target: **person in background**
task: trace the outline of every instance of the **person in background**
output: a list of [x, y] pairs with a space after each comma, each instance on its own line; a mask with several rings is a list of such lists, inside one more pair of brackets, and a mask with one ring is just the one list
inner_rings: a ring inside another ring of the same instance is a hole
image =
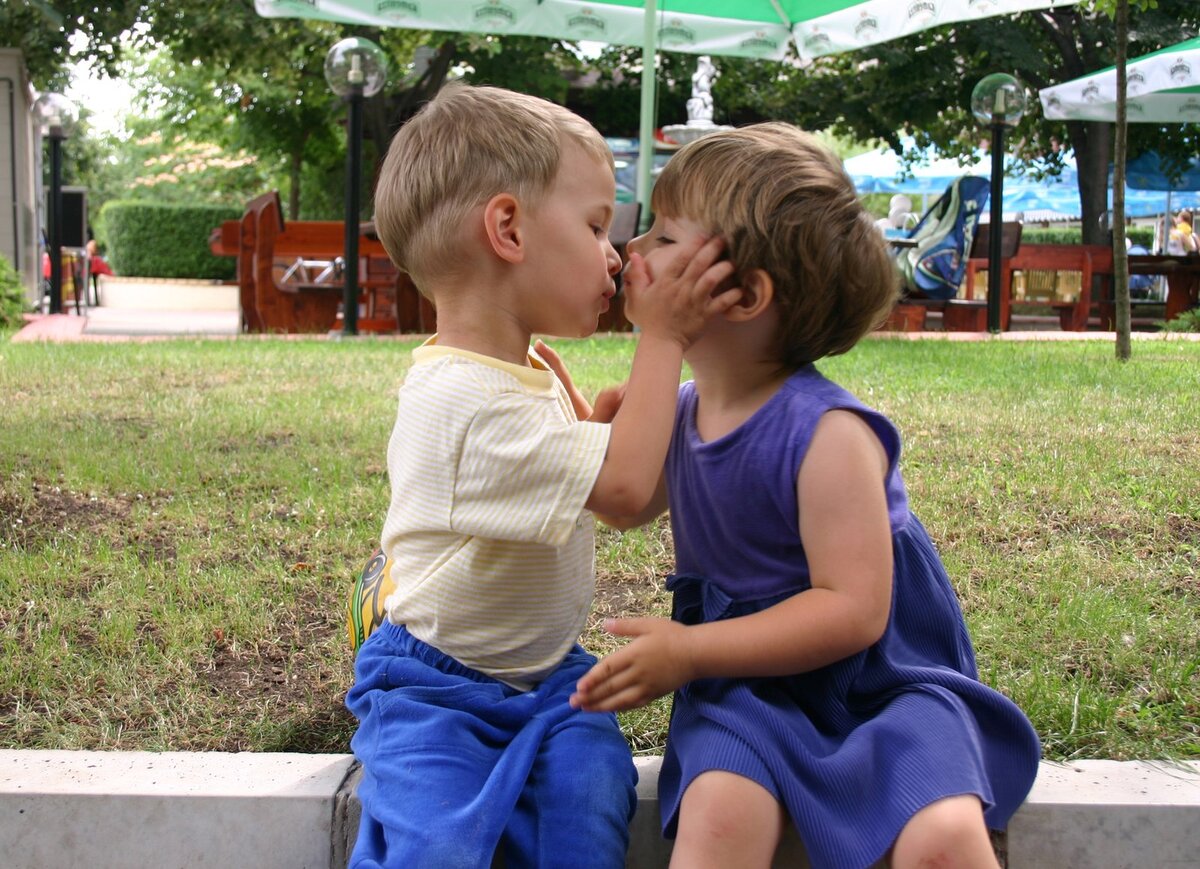
[[1193, 228], [1193, 215], [1190, 210], [1182, 209], [1173, 219], [1167, 246], [1167, 253], [1174, 255], [1185, 255], [1195, 253], [1200, 249], [1200, 240], [1198, 240]]

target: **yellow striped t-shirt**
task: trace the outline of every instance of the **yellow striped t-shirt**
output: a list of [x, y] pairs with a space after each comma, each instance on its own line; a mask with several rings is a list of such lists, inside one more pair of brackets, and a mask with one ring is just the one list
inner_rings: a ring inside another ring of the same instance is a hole
[[397, 589], [386, 601], [389, 620], [469, 667], [526, 690], [554, 669], [581, 633], [594, 591], [594, 519], [584, 508], [607, 448], [610, 426], [577, 420], [564, 386], [531, 350], [529, 368], [451, 347], [428, 344], [415, 350], [413, 364], [400, 390], [397, 417], [387, 452], [392, 497], [381, 540]]

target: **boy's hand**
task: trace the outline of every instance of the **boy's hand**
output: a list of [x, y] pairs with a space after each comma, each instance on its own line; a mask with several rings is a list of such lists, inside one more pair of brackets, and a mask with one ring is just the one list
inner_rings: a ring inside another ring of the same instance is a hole
[[535, 342], [535, 349], [562, 383], [569, 395], [578, 419], [595, 422], [608, 423], [614, 418], [624, 398], [625, 386], [609, 387], [602, 390], [597, 395], [595, 405], [591, 405], [576, 386], [560, 356], [540, 339]]
[[590, 415], [588, 421], [604, 423], [610, 423], [615, 417], [623, 402], [626, 390], [626, 384], [603, 389], [598, 393]]
[[641, 706], [656, 698], [672, 692], [694, 677], [688, 645], [687, 627], [669, 619], [657, 618], [639, 618], [635, 619], [605, 620], [605, 631], [615, 635], [635, 638], [630, 644], [600, 661], [577, 683], [576, 692], [569, 698], [572, 707], [589, 711], [620, 711]]
[[705, 240], [698, 240], [678, 245], [652, 269], [644, 256], [631, 252], [624, 280], [626, 295], [625, 316], [647, 333], [656, 332], [676, 341], [685, 349], [698, 337], [709, 319], [729, 309], [741, 296], [740, 288], [723, 286], [734, 274], [734, 264], [720, 258], [725, 246], [723, 239], [718, 236]]
[[583, 395], [575, 385], [567, 369], [560, 356], [540, 339], [535, 342], [535, 351], [542, 358], [564, 386], [569, 396], [578, 419], [587, 421], [591, 416], [594, 410]]

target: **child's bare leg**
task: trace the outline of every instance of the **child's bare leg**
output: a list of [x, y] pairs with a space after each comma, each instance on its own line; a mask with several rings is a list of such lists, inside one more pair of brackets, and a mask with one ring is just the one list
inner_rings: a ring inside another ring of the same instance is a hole
[[984, 820], [981, 802], [973, 794], [944, 798], [931, 804], [915, 814], [902, 830], [892, 850], [890, 865], [895, 869], [915, 869], [925, 867], [996, 869], [998, 864]]
[[770, 793], [758, 784], [742, 776], [722, 771], [710, 771], [699, 776], [687, 787], [680, 804], [678, 827], [670, 865], [679, 869], [695, 869], [699, 867], [769, 867], [784, 829], [785, 815], [781, 806]]

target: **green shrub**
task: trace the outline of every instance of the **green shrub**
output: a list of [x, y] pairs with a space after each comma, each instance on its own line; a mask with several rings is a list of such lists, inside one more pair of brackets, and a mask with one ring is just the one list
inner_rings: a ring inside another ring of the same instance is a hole
[[222, 221], [239, 218], [241, 211], [234, 207], [202, 204], [186, 205], [123, 201], [109, 201], [101, 210], [107, 248], [107, 260], [118, 275], [132, 276], [228, 280], [234, 277], [236, 265], [234, 258], [213, 256], [208, 247], [209, 235]]
[[[1025, 226], [1022, 231], [1022, 243], [1033, 244], [1082, 244], [1082, 230], [1078, 227], [1049, 227]], [[1150, 250], [1153, 243], [1154, 231], [1153, 227], [1139, 226], [1127, 228], [1127, 237], [1135, 244], [1139, 244]]]
[[1048, 227], [1024, 226], [1022, 231], [1021, 240], [1022, 244], [1082, 244], [1082, 239], [1081, 229], [1077, 227]]
[[1200, 332], [1200, 308], [1193, 308], [1182, 312], [1176, 317], [1162, 324], [1162, 330], [1170, 332]]
[[27, 311], [29, 307], [24, 288], [21, 284], [19, 276], [8, 260], [0, 254], [0, 329], [8, 329], [22, 325], [22, 314]]

